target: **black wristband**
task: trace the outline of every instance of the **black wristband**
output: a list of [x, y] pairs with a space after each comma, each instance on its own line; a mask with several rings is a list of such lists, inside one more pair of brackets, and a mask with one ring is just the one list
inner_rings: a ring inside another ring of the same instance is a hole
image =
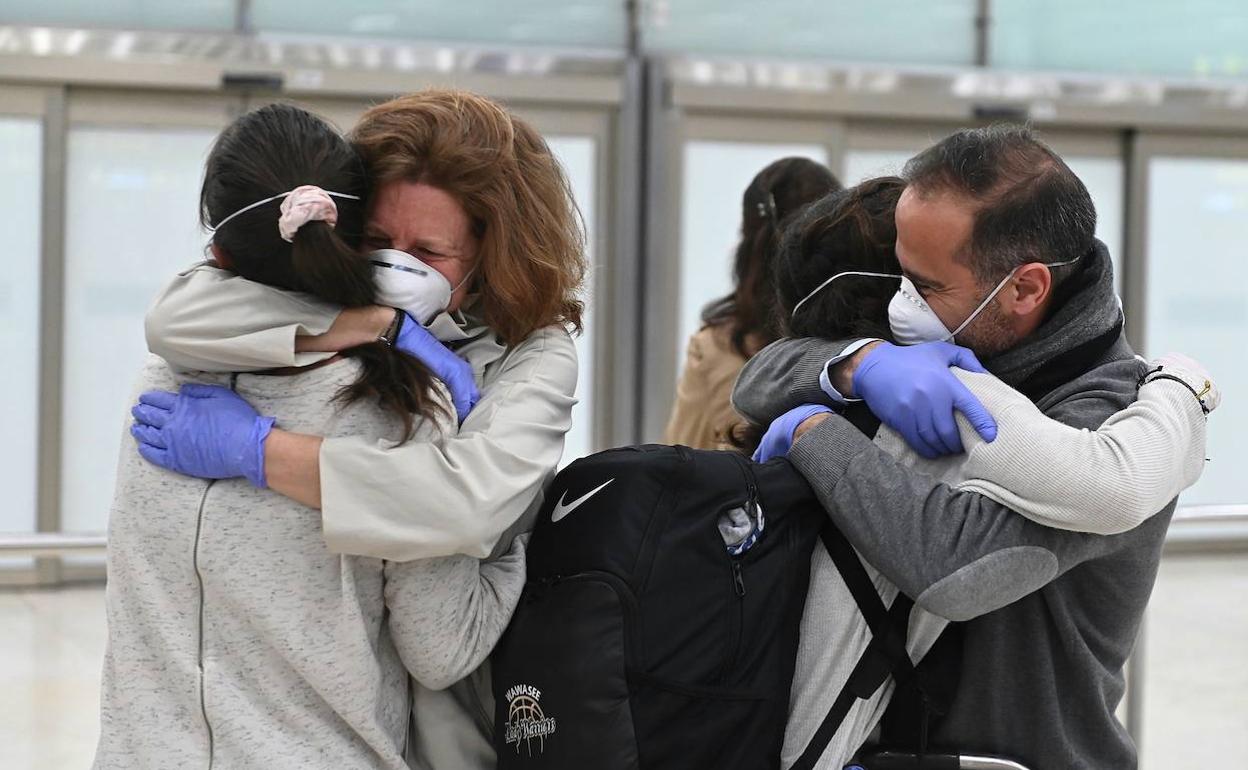
[[395, 316], [391, 323], [383, 333], [377, 339], [388, 346], [393, 347], [401, 327], [404, 315], [403, 311], [399, 309], [395, 309]]
[[[1197, 391], [1192, 385], [1182, 378], [1164, 371], [1164, 367], [1159, 366], [1155, 369], [1148, 371], [1140, 380], [1139, 385], [1140, 387], [1151, 382], [1162, 379], [1178, 382], [1190, 391], [1197, 401], [1203, 413], [1207, 415], [1211, 412], [1203, 400], [1203, 394]], [[1205, 393], [1209, 392], [1207, 387]]]

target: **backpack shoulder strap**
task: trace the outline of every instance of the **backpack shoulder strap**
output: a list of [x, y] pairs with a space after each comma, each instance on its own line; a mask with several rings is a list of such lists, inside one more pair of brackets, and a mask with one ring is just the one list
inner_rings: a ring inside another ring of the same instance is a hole
[[914, 602], [900, 592], [891, 606], [886, 608], [858, 555], [843, 535], [829, 519], [821, 531], [821, 540], [872, 631], [873, 639], [805, 749], [790, 770], [812, 770], [856, 700], [868, 698], [884, 683], [891, 673], [898, 682], [910, 680], [914, 674], [914, 667], [906, 648], [909, 617]]

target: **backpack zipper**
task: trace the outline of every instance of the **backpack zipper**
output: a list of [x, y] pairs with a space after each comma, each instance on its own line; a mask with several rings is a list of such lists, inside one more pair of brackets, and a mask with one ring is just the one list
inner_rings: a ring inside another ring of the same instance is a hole
[[[744, 632], [744, 599], [746, 592], [743, 570], [743, 563], [746, 553], [735, 555], [729, 555], [734, 591], [737, 597], [735, 611], [734, 638], [731, 647], [731, 654], [727, 659], [720, 681], [727, 679], [736, 666], [740, 654]], [[758, 492], [753, 474], [746, 463], [745, 459], [735, 454], [731, 455], [741, 471], [746, 484], [747, 494], [745, 510], [753, 520], [758, 521]]]
[[620, 603], [623, 615], [623, 635], [625, 664], [629, 669], [645, 671], [647, 668], [638, 602], [632, 589], [625, 580], [613, 573], [602, 570], [587, 570], [568, 574], [558, 574], [549, 576], [540, 580], [547, 590], [562, 583], [579, 582], [595, 582], [606, 585], [615, 593]]

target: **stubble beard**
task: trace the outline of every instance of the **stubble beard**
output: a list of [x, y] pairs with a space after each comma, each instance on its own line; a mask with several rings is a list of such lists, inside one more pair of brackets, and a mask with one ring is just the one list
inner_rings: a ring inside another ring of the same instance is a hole
[[995, 356], [1015, 346], [1018, 340], [996, 298], [994, 298], [968, 328], [961, 332], [955, 342], [973, 351], [981, 360]]

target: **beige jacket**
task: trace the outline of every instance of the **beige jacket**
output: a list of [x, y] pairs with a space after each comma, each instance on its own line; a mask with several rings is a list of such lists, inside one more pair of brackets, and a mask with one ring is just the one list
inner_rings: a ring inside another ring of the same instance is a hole
[[727, 328], [707, 326], [689, 338], [684, 369], [679, 380], [673, 409], [663, 436], [663, 443], [683, 445], [699, 449], [725, 449], [732, 428], [744, 421], [733, 408], [731, 402], [732, 388], [747, 359], [733, 348]]
[[[459, 553], [479, 557], [500, 556], [514, 533], [529, 529], [540, 505], [542, 490], [556, 471], [571, 418], [577, 375], [576, 351], [566, 330], [554, 327], [539, 330], [514, 348], [504, 347], [491, 332], [472, 317], [441, 315], [430, 325], [433, 332], [472, 364], [482, 398], [456, 434], [439, 443], [410, 441], [396, 448], [390, 442], [359, 437], [326, 437], [321, 449], [322, 527], [330, 551], [402, 562]], [[210, 371], [250, 371], [311, 364], [334, 354], [295, 353], [295, 335], [325, 333], [341, 309], [312, 298], [248, 281], [204, 263], [179, 274], [158, 296], [146, 319], [148, 348], [179, 369]], [[444, 691], [413, 684], [413, 742], [408, 760], [416, 767], [466, 769], [494, 767], [491, 739], [493, 709], [488, 663]]]
[[[354, 437], [326, 438], [320, 453], [323, 525], [328, 546], [334, 551], [399, 561], [461, 553], [480, 558], [490, 555], [503, 534], [529, 513], [535, 516], [543, 487], [556, 471], [570, 423], [577, 377], [577, 355], [570, 335], [556, 326], [540, 330], [515, 347], [506, 349], [486, 327], [471, 317], [441, 315], [430, 325], [431, 331], [471, 363], [481, 391], [481, 400], [461, 426], [459, 434], [440, 444], [412, 441], [394, 449], [389, 442]], [[334, 356], [330, 353], [295, 353], [295, 335], [325, 333], [341, 309], [311, 297], [262, 285], [204, 263], [177, 275], [156, 299], [145, 320], [148, 349], [181, 370], [248, 372], [280, 367], [303, 366]]]

